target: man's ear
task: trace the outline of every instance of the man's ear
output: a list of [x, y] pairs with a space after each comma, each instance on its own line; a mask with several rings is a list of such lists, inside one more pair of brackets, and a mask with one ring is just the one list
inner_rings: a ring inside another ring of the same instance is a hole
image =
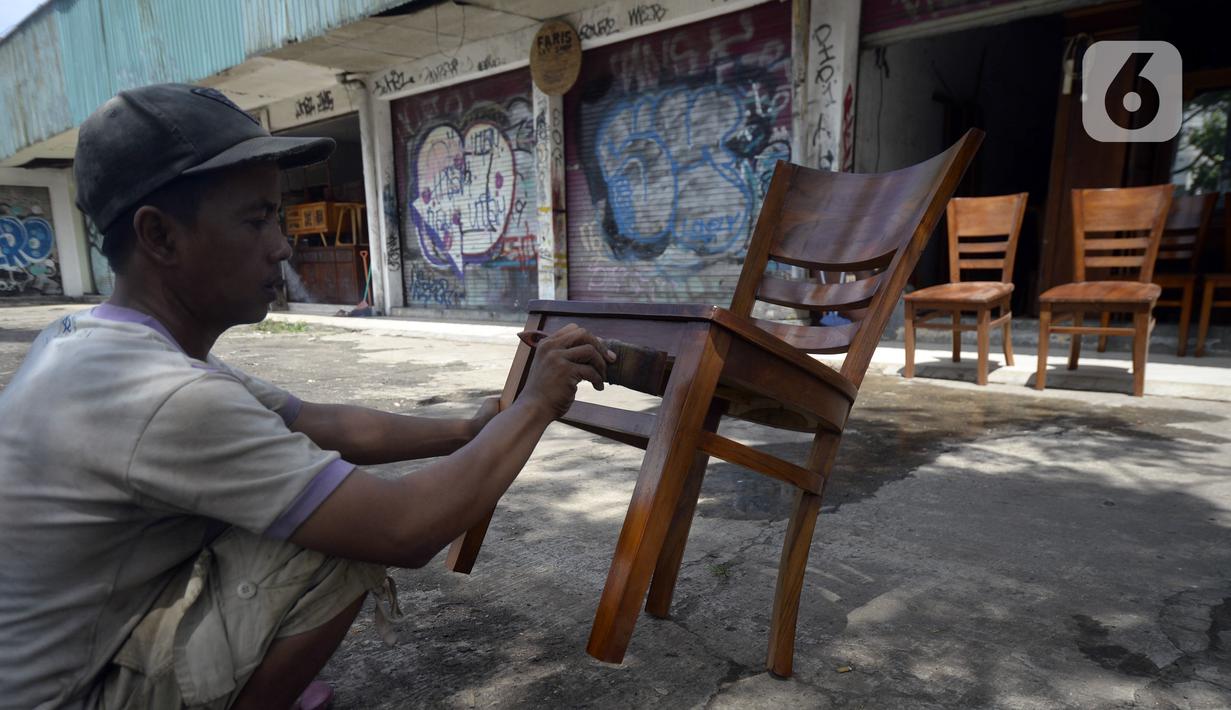
[[155, 263], [163, 266], [177, 264], [179, 252], [178, 243], [181, 230], [180, 225], [168, 214], [155, 206], [145, 205], [136, 210], [133, 216], [133, 229], [136, 236], [134, 247]]

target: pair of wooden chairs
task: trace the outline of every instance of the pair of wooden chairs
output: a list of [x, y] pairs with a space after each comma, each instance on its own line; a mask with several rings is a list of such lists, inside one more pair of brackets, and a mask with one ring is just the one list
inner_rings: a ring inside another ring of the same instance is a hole
[[[1082, 334], [1098, 335], [1098, 351], [1105, 351], [1109, 335], [1134, 337], [1133, 393], [1142, 396], [1146, 355], [1155, 306], [1178, 306], [1181, 310], [1177, 354], [1185, 355], [1199, 260], [1217, 195], [1172, 198], [1172, 185], [1137, 188], [1081, 189], [1073, 191], [1074, 282], [1054, 287], [1040, 296], [1040, 348], [1035, 387], [1042, 390], [1046, 383], [1046, 362], [1050, 334], [1072, 334], [1068, 369], [1077, 368]], [[947, 209], [951, 282], [915, 291], [905, 297], [906, 378], [914, 375], [915, 330], [921, 327], [953, 331], [953, 361], [960, 361], [960, 333], [977, 330], [978, 356], [976, 383], [986, 385], [990, 329], [1002, 326], [1006, 365], [1012, 365], [1010, 296], [1013, 260], [1028, 195], [1020, 194], [982, 198], [953, 198]], [[1000, 281], [961, 281], [964, 269], [1001, 269]], [[1189, 268], [1184, 272], [1153, 273], [1156, 261], [1183, 263]], [[1219, 286], [1218, 274], [1207, 280], [1207, 304], [1222, 305], [1213, 299], [1213, 290]], [[1111, 315], [1125, 312], [1132, 320], [1132, 326], [1111, 326]], [[1204, 307], [1198, 350], [1203, 350], [1204, 329], [1208, 327], [1208, 312]], [[1180, 290], [1177, 298], [1162, 299], [1163, 288]], [[1099, 314], [1099, 325], [1086, 325], [1087, 313]], [[962, 313], [975, 313], [975, 323], [962, 323]]]
[[[771, 622], [767, 667], [779, 677], [791, 675], [798, 608], [816, 519], [845, 424], [875, 348], [917, 259], [983, 137], [973, 129], [946, 152], [924, 163], [894, 172], [872, 175], [819, 171], [779, 162], [769, 185], [730, 308], [706, 305], [592, 303], [564, 301], [532, 301], [526, 329], [552, 331], [574, 322], [596, 334], [667, 352], [670, 363], [661, 385], [662, 401], [656, 413], [629, 411], [595, 403], [575, 402], [563, 422], [646, 450], [598, 607], [587, 650], [600, 661], [621, 662], [643, 603], [652, 616], [668, 617], [681, 560], [710, 455], [778, 479], [797, 490], [780, 560]], [[787, 461], [716, 433], [723, 415], [809, 433], [813, 444], [803, 464]], [[841, 310], [851, 322], [832, 326], [801, 325], [753, 318], [752, 311], [757, 300], [813, 313]], [[487, 528], [486, 521], [455, 541], [446, 563], [456, 572], [471, 571]], [[849, 272], [865, 276], [855, 281], [829, 284], [766, 274], [770, 261], [817, 272]], [[525, 381], [535, 350], [520, 345], [501, 397], [504, 404], [512, 403]], [[808, 353], [847, 352], [839, 370], [821, 363]]]

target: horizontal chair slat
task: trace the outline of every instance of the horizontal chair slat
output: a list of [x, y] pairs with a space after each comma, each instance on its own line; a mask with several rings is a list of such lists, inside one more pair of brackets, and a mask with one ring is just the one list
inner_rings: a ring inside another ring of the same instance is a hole
[[1004, 266], [1004, 259], [959, 259], [959, 268], [966, 269], [1002, 269]]
[[958, 253], [1005, 253], [1009, 245], [1007, 241], [985, 242], [965, 242], [959, 241], [958, 248]]
[[1137, 256], [1089, 256], [1085, 257], [1084, 262], [1087, 267], [1139, 267], [1143, 265], [1144, 261], [1144, 256], [1139, 255]]
[[830, 353], [845, 352], [850, 346], [852, 340], [860, 325], [859, 321], [837, 326], [807, 326], [790, 324], [760, 319], [752, 319], [757, 326], [796, 348], [808, 353]]
[[644, 449], [652, 432], [655, 417], [651, 414], [626, 410], [580, 401], [574, 401], [569, 410], [560, 421], [580, 429], [594, 433]]
[[740, 443], [713, 433], [702, 431], [697, 447], [707, 454], [731, 463], [745, 467], [791, 484], [812, 493], [820, 493], [823, 478], [817, 473], [769, 455]]
[[1149, 248], [1149, 238], [1143, 237], [1126, 237], [1124, 238], [1096, 238], [1092, 239], [1088, 238], [1084, 240], [1084, 246], [1087, 251], [1097, 251], [1143, 249]]
[[824, 310], [844, 308], [857, 308], [866, 306], [875, 294], [883, 278], [881, 273], [869, 278], [852, 282], [824, 284], [814, 282], [794, 281], [765, 275], [758, 289], [757, 298], [762, 301], [790, 307], [815, 310]]
[[1135, 334], [1134, 328], [1126, 327], [1076, 326], [1050, 326], [1049, 331], [1053, 334], [1088, 334], [1118, 336], [1130, 336]]

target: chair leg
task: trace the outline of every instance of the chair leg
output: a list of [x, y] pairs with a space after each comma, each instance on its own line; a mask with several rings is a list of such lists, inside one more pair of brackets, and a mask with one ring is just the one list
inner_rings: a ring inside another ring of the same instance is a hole
[[952, 362], [960, 362], [961, 352], [961, 332], [959, 328], [961, 321], [961, 317], [960, 312], [956, 311], [952, 314], [952, 323], [953, 327], [952, 338]]
[[1049, 346], [1051, 312], [1049, 306], [1043, 305], [1040, 310], [1039, 323], [1038, 360], [1037, 366], [1035, 388], [1040, 391], [1045, 389], [1046, 381], [1047, 361]]
[[912, 378], [914, 374], [915, 344], [915, 308], [913, 303], [907, 301], [905, 304], [904, 315], [905, 325], [904, 329], [905, 335], [905, 364], [903, 375], [906, 378]]
[[1186, 356], [1189, 327], [1189, 322], [1191, 318], [1192, 304], [1194, 293], [1194, 286], [1193, 282], [1189, 281], [1184, 284], [1181, 302], [1181, 307], [1177, 353], [1177, 356], [1182, 357]]
[[[473, 527], [452, 543], [446, 558], [446, 567], [456, 573], [469, 574], [472, 570], [494, 512], [494, 508], [481, 522]], [[506, 409], [510, 406], [523, 385], [532, 361], [533, 349], [524, 344], [519, 344], [500, 399], [500, 410]], [[532, 315], [527, 319], [526, 330], [536, 330], [542, 326], [543, 320], [540, 316]]]
[[[672, 599], [709, 457], [699, 451], [694, 457], [655, 567], [646, 603], [646, 611], [657, 618], [669, 618]], [[706, 431], [716, 431], [725, 407], [723, 403], [715, 401], [712, 406], [703, 426]]]
[[769, 653], [767, 660], [767, 669], [776, 676], [784, 678], [791, 677], [793, 670], [793, 655], [799, 608], [799, 602], [816, 521], [823, 496], [799, 490], [787, 530], [779, 567], [770, 630]]
[[1208, 329], [1215, 289], [1215, 283], [1211, 281], [1206, 281], [1203, 291], [1203, 295], [1195, 354], [1196, 357], [1202, 357], [1205, 353], [1205, 341], [1208, 333]]
[[[1104, 335], [1100, 335], [1098, 339], [1097, 351], [1101, 353], [1106, 351], [1108, 340], [1108, 336]], [[1110, 326], [1111, 318], [1111, 312], [1104, 312], [1101, 314], [1100, 325], [1103, 328], [1107, 328]]]
[[[1002, 331], [1003, 347], [1006, 366], [1011, 367], [1014, 365], [1012, 345], [1011, 324], [1011, 316], [1002, 324]], [[1001, 313], [1003, 315], [1009, 312], [1009, 305], [1002, 306]]]
[[990, 344], [990, 308], [983, 308], [978, 311], [977, 318], [977, 344], [978, 352], [976, 380], [977, 385], [986, 385]]
[[[1068, 364], [1068, 370], [1074, 370], [1077, 368], [1080, 356], [1082, 334], [1074, 333], [1071, 340]], [[1084, 313], [1079, 311], [1073, 314], [1073, 325], [1077, 327], [1084, 325]]]
[[695, 457], [698, 437], [704, 423], [729, 342], [727, 334], [713, 332], [707, 324], [685, 337], [672, 370], [613, 557], [607, 580], [599, 603], [586, 652], [598, 660], [615, 663], [622, 661], [687, 478]]
[[1145, 371], [1148, 352], [1150, 333], [1150, 312], [1135, 313], [1133, 317], [1134, 322], [1133, 351], [1133, 395], [1139, 397], [1143, 396], [1144, 392]]

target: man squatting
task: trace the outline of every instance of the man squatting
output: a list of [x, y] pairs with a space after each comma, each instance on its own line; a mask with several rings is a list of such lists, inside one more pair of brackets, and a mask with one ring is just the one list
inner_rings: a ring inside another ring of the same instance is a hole
[[[42, 332], [0, 398], [0, 632], [0, 706], [19, 708], [288, 708], [310, 687], [327, 695], [313, 679], [339, 645], [370, 590], [387, 611], [392, 601], [385, 566], [420, 567], [492, 508], [523, 467], [550, 422], [567, 411], [582, 379], [601, 389], [610, 352], [583, 329], [570, 325], [540, 343], [522, 395], [502, 413], [492, 398], [469, 420], [426, 419], [351, 406], [309, 403], [216, 359], [209, 351], [227, 328], [263, 320], [291, 248], [279, 227], [280, 169], [322, 162], [334, 148], [332, 139], [274, 137], [216, 90], [184, 85], [153, 85], [119, 93], [90, 116], [80, 128], [74, 168], [80, 207], [104, 233], [103, 251], [117, 276], [109, 302], [59, 320]], [[443, 456], [400, 480], [383, 480], [356, 466]]]

